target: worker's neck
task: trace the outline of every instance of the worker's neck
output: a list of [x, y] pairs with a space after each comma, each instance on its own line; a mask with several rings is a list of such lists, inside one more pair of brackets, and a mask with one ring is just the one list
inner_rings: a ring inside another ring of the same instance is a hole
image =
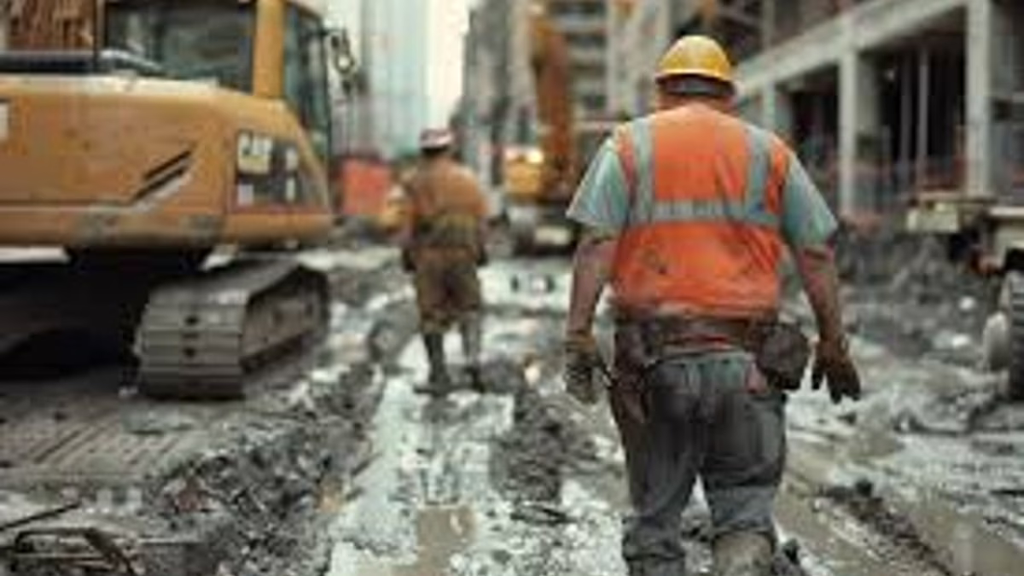
[[709, 107], [720, 112], [729, 113], [734, 109], [731, 101], [719, 98], [692, 96], [678, 96], [660, 95], [658, 105], [659, 110], [663, 111], [690, 106], [701, 105]]
[[443, 161], [448, 160], [452, 157], [450, 153], [444, 152], [440, 153], [426, 153], [422, 155], [422, 160], [427, 163], [435, 163]]

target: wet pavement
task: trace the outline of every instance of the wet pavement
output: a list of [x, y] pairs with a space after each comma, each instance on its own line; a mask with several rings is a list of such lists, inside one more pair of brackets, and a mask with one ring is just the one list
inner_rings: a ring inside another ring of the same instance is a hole
[[[456, 392], [443, 402], [416, 395], [411, 388], [426, 378], [425, 360], [418, 342], [412, 342], [396, 361], [371, 430], [377, 449], [372, 465], [356, 480], [360, 496], [341, 509], [332, 529], [337, 542], [331, 561], [330, 576], [541, 575], [624, 575], [625, 569], [617, 554], [621, 521], [626, 509], [621, 451], [605, 407], [581, 408], [558, 391], [558, 355], [562, 313], [567, 301], [567, 262], [555, 258], [526, 261], [502, 261], [485, 270], [484, 283], [492, 313], [486, 326], [486, 348], [495, 360], [520, 368], [524, 381], [500, 386], [501, 393]], [[993, 377], [936, 361], [908, 360], [870, 342], [857, 340], [855, 351], [867, 384], [866, 400], [856, 407], [830, 405], [825, 394], [805, 391], [792, 397], [789, 408], [791, 445], [790, 471], [778, 502], [782, 538], [799, 541], [805, 571], [816, 576], [944, 575], [949, 574], [1010, 575], [1023, 559], [1015, 538], [1022, 516], [1015, 487], [1022, 485], [1019, 433], [997, 426], [1015, 418], [1013, 411], [989, 410], [983, 397], [992, 386]], [[706, 512], [699, 498], [686, 517], [684, 535], [695, 574], [707, 572]], [[982, 405], [961, 429], [935, 435], [925, 426], [956, 427], [970, 401]], [[944, 393], [961, 399], [954, 409], [937, 410]], [[451, 335], [448, 349], [459, 363], [457, 337]]]
[[[253, 525], [277, 528], [248, 533], [247, 558], [226, 574], [266, 573], [334, 576], [625, 575], [618, 551], [622, 518], [627, 511], [622, 451], [606, 407], [584, 408], [562, 394], [559, 379], [562, 323], [567, 300], [569, 263], [563, 259], [497, 260], [482, 275], [489, 313], [485, 326], [485, 393], [473, 392], [465, 385], [442, 401], [415, 394], [412, 389], [426, 379], [426, 360], [415, 333], [416, 316], [407, 277], [398, 270], [394, 250], [316, 251], [304, 256], [308, 264], [336, 273], [331, 335], [312, 363], [246, 406], [237, 428], [245, 450], [229, 447], [212, 455], [199, 478], [213, 487], [255, 494], [257, 506], [220, 505], [217, 490], [209, 491], [202, 507], [225, 511]], [[921, 352], [920, 337], [912, 349], [900, 344], [906, 336], [867, 329], [852, 347], [866, 384], [864, 401], [832, 407], [825, 393], [806, 390], [791, 396], [788, 408], [790, 451], [787, 477], [777, 504], [782, 540], [798, 542], [804, 571], [813, 576], [953, 575], [1010, 576], [1024, 565], [1024, 409], [1002, 401], [1002, 378], [974, 370], [964, 357]], [[211, 426], [235, 422], [219, 415], [226, 407], [160, 405], [140, 412], [118, 393], [118, 374], [110, 374], [107, 400], [92, 399], [92, 409], [128, 412], [116, 421], [132, 441], [180, 440]], [[683, 537], [695, 575], [709, 572], [708, 515], [699, 493], [684, 519]], [[18, 495], [0, 494], [0, 511], [18, 516]], [[458, 339], [453, 333], [446, 344], [456, 366], [462, 362]], [[880, 318], [882, 306], [860, 296], [859, 307]], [[0, 441], [12, 454], [24, 446], [13, 435]], [[161, 493], [177, 503], [190, 493], [168, 489]], [[7, 401], [20, 395], [9, 389], [5, 409], [29, 413]], [[26, 406], [38, 405], [40, 396], [25, 396]], [[20, 471], [0, 466], [0, 477]], [[85, 376], [95, 386], [107, 381]], [[293, 438], [273, 431], [294, 430]]]
[[[373, 425], [378, 453], [372, 465], [357, 480], [362, 495], [341, 512], [335, 527], [338, 544], [333, 557], [331, 576], [436, 575], [623, 574], [613, 542], [618, 540], [619, 516], [607, 495], [594, 493], [598, 487], [569, 476], [560, 464], [548, 472], [532, 456], [555, 460], [558, 456], [533, 450], [546, 441], [547, 448], [563, 448], [571, 442], [554, 417], [527, 413], [543, 404], [540, 399], [526, 394], [554, 373], [549, 361], [559, 324], [545, 314], [561, 307], [554, 282], [564, 282], [564, 278], [548, 277], [542, 267], [515, 280], [503, 270], [488, 272], [485, 282], [490, 297], [500, 299], [497, 315], [489, 318], [484, 348], [494, 352], [486, 362], [516, 365], [523, 376], [506, 370], [504, 382], [488, 381], [505, 393], [456, 392], [441, 401], [414, 394], [412, 387], [426, 378], [425, 360], [419, 343], [413, 342], [401, 356]], [[612, 438], [605, 436], [592, 443], [591, 468], [601, 468], [600, 459], [621, 460]], [[449, 355], [459, 362], [458, 341], [453, 335], [448, 342]], [[559, 430], [545, 429], [546, 422]]]

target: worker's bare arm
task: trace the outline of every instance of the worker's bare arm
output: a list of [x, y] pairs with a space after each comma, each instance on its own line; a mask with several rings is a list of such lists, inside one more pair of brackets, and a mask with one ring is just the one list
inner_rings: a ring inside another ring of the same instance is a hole
[[588, 229], [580, 241], [575, 254], [567, 330], [569, 336], [581, 336], [590, 334], [597, 305], [603, 291], [609, 279], [617, 247], [618, 240], [616, 236], [593, 229]]
[[795, 263], [814, 313], [816, 322], [821, 340], [827, 342], [841, 342], [843, 338], [842, 314], [839, 296], [839, 283], [833, 248], [827, 245], [817, 245], [797, 248], [793, 250]]

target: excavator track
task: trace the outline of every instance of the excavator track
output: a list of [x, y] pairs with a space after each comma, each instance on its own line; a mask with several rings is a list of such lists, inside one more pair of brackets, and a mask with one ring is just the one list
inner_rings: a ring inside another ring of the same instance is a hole
[[136, 333], [136, 352], [139, 358], [139, 390], [147, 396], [195, 399], [232, 399], [244, 396], [246, 382], [263, 369], [286, 356], [309, 348], [326, 333], [329, 315], [328, 281], [325, 276], [293, 262], [281, 260], [257, 261], [238, 262], [205, 272], [202, 276], [166, 285], [155, 290], [145, 308]]

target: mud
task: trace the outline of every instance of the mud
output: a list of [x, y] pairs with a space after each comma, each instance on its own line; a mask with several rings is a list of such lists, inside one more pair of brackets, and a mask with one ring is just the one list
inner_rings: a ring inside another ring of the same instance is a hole
[[492, 466], [495, 483], [516, 504], [515, 519], [544, 524], [559, 524], [571, 521], [571, 512], [561, 509], [561, 491], [568, 473], [579, 475], [593, 469], [600, 460], [597, 448], [591, 435], [578, 424], [571, 421], [554, 405], [543, 398], [536, 390], [523, 386], [514, 394], [513, 427], [498, 440]]
[[[409, 322], [389, 322], [403, 305], [403, 296], [382, 291], [397, 274], [392, 253], [358, 254], [327, 252], [304, 255], [311, 263], [328, 269], [334, 279], [356, 277], [362, 282], [334, 283], [338, 303], [332, 311], [332, 333], [321, 350], [283, 366], [254, 385], [245, 401], [207, 404], [150, 402], [136, 396], [129, 387], [131, 366], [97, 369], [43, 382], [5, 384], [0, 413], [0, 475], [0, 524], [69, 502], [78, 504], [75, 510], [0, 533], [0, 574], [78, 574], [86, 554], [94, 557], [90, 574], [120, 574], [125, 572], [102, 558], [104, 550], [121, 550], [146, 574], [185, 576], [272, 574], [304, 576], [325, 571], [332, 547], [326, 526], [338, 508], [356, 495], [352, 478], [372, 460], [373, 452], [367, 425], [383, 395], [383, 373], [379, 359], [394, 356], [413, 335]], [[90, 544], [83, 532], [67, 533], [68, 528], [95, 530], [109, 536], [109, 546]], [[66, 557], [62, 562], [39, 562], [39, 555]]]
[[874, 493], [874, 488], [870, 481], [860, 479], [851, 486], [834, 486], [826, 488], [822, 491], [822, 496], [838, 504], [851, 513], [858, 520], [876, 531], [913, 558], [943, 576], [958, 576], [940, 558], [939, 554], [921, 535], [911, 520], [895, 511], [887, 505], [884, 499]]

